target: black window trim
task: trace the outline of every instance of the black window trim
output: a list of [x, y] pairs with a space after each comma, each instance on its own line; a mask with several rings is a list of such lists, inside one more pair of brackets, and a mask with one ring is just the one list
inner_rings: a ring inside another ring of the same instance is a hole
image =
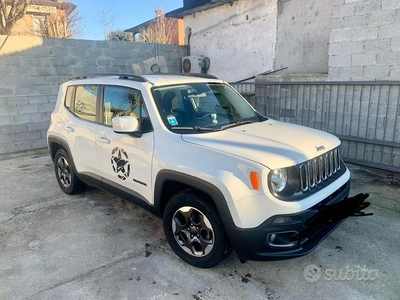
[[[76, 84], [72, 85], [68, 85], [66, 89], [72, 88], [72, 93], [71, 108], [66, 107], [67, 91], [65, 94], [63, 104], [66, 109], [75, 117], [81, 120], [110, 128], [113, 126], [111, 125], [104, 124], [104, 115], [103, 111], [104, 107], [104, 89], [106, 86], [113, 87], [117, 87], [131, 89], [140, 92], [140, 103], [139, 112], [140, 120], [144, 119], [142, 113], [144, 108], [147, 112], [149, 120], [151, 125], [151, 129], [146, 131], [142, 131], [142, 122], [139, 122], [139, 133], [144, 134], [149, 133], [154, 131], [154, 127], [153, 127], [143, 95], [142, 91], [139, 89], [131, 87], [121, 85], [109, 84], [111, 85], [103, 84]], [[98, 90], [96, 100], [96, 112], [95, 121], [92, 121], [82, 118], [75, 113], [75, 104], [77, 87], [82, 87], [85, 86], [94, 86], [98, 87]]]

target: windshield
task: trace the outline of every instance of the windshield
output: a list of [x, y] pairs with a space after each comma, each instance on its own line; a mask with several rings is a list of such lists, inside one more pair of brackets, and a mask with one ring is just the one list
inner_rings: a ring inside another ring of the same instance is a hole
[[255, 112], [245, 99], [240, 96], [235, 90], [228, 85], [221, 83], [194, 83], [159, 87], [152, 88], [152, 92], [160, 114], [166, 126], [173, 131], [189, 131], [206, 132], [222, 130], [232, 126], [238, 126], [246, 123], [259, 121], [259, 114]]

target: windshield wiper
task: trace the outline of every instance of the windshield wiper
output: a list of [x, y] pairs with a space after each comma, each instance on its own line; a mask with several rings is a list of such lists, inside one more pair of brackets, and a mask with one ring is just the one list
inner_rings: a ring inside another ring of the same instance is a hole
[[187, 130], [202, 131], [213, 132], [222, 130], [219, 128], [201, 127], [199, 126], [174, 126], [170, 128], [172, 129], [170, 130]]
[[255, 122], [252, 120], [241, 120], [243, 121], [238, 121], [232, 122], [226, 125], [220, 127], [221, 130], [223, 130], [234, 127], [246, 124], [249, 124]]

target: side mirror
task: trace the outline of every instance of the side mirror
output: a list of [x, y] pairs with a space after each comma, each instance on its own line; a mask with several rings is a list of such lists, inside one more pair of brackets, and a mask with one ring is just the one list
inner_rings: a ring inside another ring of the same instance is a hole
[[112, 127], [115, 133], [137, 133], [139, 129], [139, 124], [137, 119], [131, 116], [122, 116], [118, 117], [114, 117], [112, 120]]

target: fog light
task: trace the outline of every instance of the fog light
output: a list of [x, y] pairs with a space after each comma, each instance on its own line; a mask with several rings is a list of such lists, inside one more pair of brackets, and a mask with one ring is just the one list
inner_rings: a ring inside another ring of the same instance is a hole
[[271, 234], [270, 237], [270, 241], [271, 243], [275, 240], [276, 236], [276, 234]]
[[279, 248], [284, 248], [293, 247], [297, 245], [299, 241], [292, 241], [292, 237], [299, 233], [296, 231], [285, 231], [287, 232], [282, 232], [272, 233], [268, 234], [267, 238], [267, 242], [269, 246]]

